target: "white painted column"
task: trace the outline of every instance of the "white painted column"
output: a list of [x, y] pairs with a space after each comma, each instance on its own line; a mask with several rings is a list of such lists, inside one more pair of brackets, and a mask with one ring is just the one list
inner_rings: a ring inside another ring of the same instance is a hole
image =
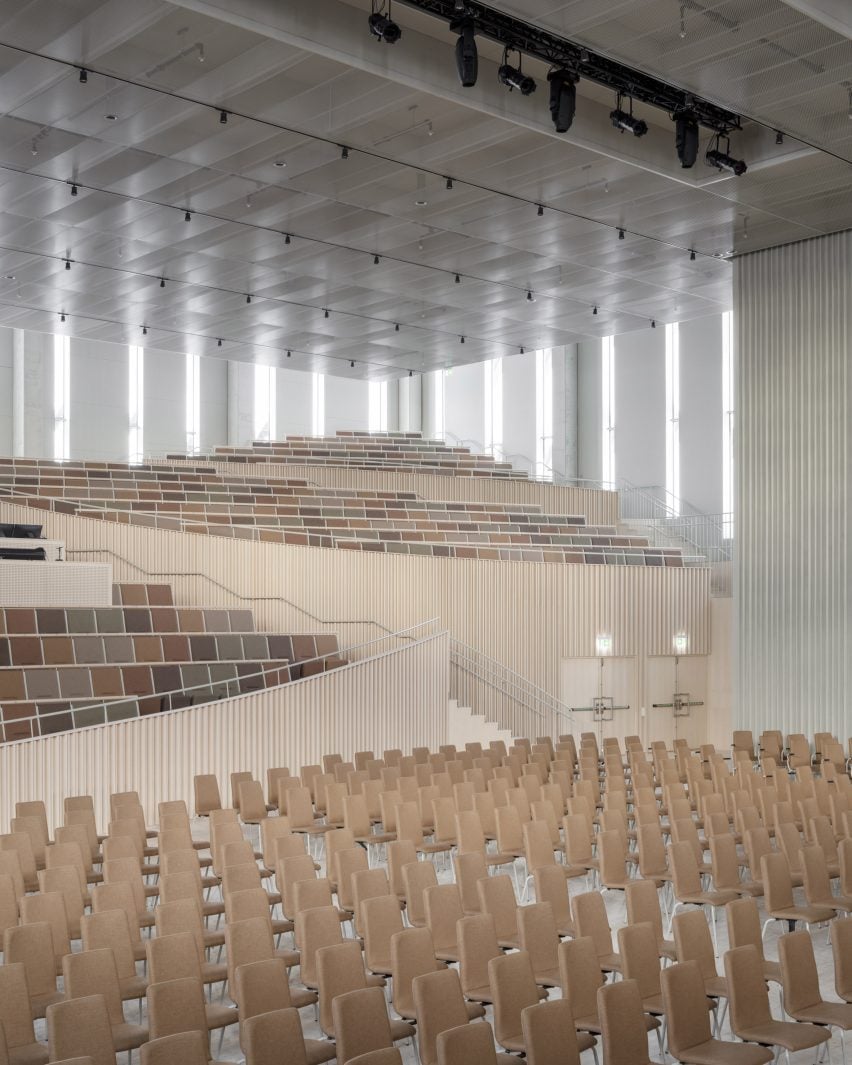
[[25, 455], [25, 335], [24, 330], [15, 328], [13, 332], [12, 395], [12, 453], [14, 457], [20, 457]]
[[423, 424], [422, 403], [422, 375], [416, 375], [412, 377], [401, 377], [398, 382], [398, 424], [400, 432], [421, 432]]

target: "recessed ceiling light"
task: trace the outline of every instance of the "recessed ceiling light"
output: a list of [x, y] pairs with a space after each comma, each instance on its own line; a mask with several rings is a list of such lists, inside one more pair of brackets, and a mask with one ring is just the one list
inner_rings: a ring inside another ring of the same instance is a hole
[[273, 166], [277, 168], [286, 168], [287, 164], [286, 161], [278, 160], [273, 163]]
[[113, 113], [107, 113], [104, 115], [104, 119], [110, 121], [117, 121], [119, 116]]
[[415, 205], [419, 207], [424, 207], [428, 205], [428, 201], [420, 199], [415, 201]]
[[3, 277], [7, 280], [16, 280], [16, 278], [14, 274], [7, 274]]

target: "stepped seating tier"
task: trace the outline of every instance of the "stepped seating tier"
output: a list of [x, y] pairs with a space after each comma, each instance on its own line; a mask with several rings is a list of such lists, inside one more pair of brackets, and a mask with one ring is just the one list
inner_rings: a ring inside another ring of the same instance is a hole
[[113, 608], [0, 608], [0, 738], [5, 742], [184, 707], [298, 680], [343, 664], [336, 635], [325, 633], [257, 633], [251, 610], [175, 606], [171, 586], [160, 584], [118, 584], [113, 587]]
[[[425, 500], [406, 493], [336, 489], [289, 480], [225, 476], [205, 467], [131, 466], [114, 463], [59, 464], [36, 460], [0, 460], [0, 488], [9, 500], [66, 514], [78, 514], [121, 523], [290, 545], [451, 558], [579, 564], [672, 567], [703, 564], [703, 560], [687, 558], [677, 549], [651, 547], [642, 536], [625, 536], [612, 526], [589, 526], [581, 515], [545, 514], [539, 505]], [[262, 445], [267, 450], [280, 446]]]

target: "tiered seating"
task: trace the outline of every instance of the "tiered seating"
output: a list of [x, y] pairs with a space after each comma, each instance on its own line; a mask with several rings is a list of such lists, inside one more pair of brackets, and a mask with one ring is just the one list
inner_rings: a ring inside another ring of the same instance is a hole
[[364, 468], [414, 469], [418, 472], [449, 473], [457, 476], [526, 478], [526, 474], [506, 462], [499, 462], [489, 455], [472, 453], [468, 448], [447, 446], [443, 441], [426, 439], [416, 433], [370, 433], [354, 431], [340, 431], [333, 437], [288, 436], [284, 441], [256, 441], [249, 447], [220, 446], [215, 448], [212, 457], [239, 462], [266, 462], [345, 466]]
[[[120, 1051], [142, 1047], [142, 1062], [205, 1062], [210, 1032], [220, 1030], [216, 1059], [254, 1064], [359, 1060], [359, 1065], [402, 1065], [392, 1046], [418, 1038], [404, 1053], [411, 1065], [496, 1064], [495, 1046], [511, 1054], [575, 1065], [601, 1041], [606, 1065], [650, 1065], [649, 1039], [688, 1065], [767, 1065], [778, 1053], [820, 1047], [852, 1025], [852, 922], [840, 916], [852, 907], [852, 784], [800, 736], [781, 746], [792, 774], [738, 733], [730, 762], [708, 745], [699, 752], [626, 738], [626, 749], [584, 733], [578, 746], [572, 736], [429, 750], [332, 754], [292, 775], [273, 751], [262, 782], [245, 771], [230, 774], [231, 807], [222, 807], [223, 780], [201, 775], [195, 782], [195, 825], [184, 796], [161, 797], [157, 828], [149, 828], [136, 791], [109, 796], [109, 823], [97, 823], [91, 796], [66, 797], [61, 825], [49, 826], [45, 805], [27, 790], [0, 834], [0, 928], [4, 953], [0, 974], [0, 1021], [12, 1061], [44, 1062], [73, 1054], [107, 1064]], [[840, 1002], [823, 999], [818, 966], [826, 973]], [[138, 1023], [128, 1024], [122, 1003], [140, 999]], [[781, 1014], [769, 995], [767, 981], [782, 986]], [[808, 928], [828, 923], [831, 947]], [[778, 922], [809, 929], [778, 934]]]
[[337, 637], [332, 634], [280, 634], [256, 632], [251, 610], [177, 607], [173, 602], [171, 586], [163, 584], [121, 584], [114, 586], [114, 607], [100, 608], [0, 609], [0, 737], [5, 742], [185, 707], [284, 683], [340, 665]]
[[40, 460], [0, 459], [0, 492], [3, 498], [47, 510], [210, 535], [309, 546], [427, 556], [583, 564], [673, 567], [703, 563], [703, 559], [686, 558], [676, 549], [650, 547], [646, 538], [623, 535], [613, 526], [589, 526], [582, 515], [545, 514], [537, 505], [473, 502], [439, 502], [420, 499], [411, 494], [313, 486], [303, 481], [241, 477], [221, 474], [211, 468], [161, 465], [148, 466], [96, 463], [59, 464]]

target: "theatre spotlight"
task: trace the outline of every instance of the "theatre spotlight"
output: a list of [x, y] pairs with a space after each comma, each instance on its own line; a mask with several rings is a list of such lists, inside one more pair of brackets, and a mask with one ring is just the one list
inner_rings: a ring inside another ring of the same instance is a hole
[[509, 52], [518, 50], [507, 47], [504, 50], [502, 63], [498, 70], [498, 80], [511, 90], [516, 90], [526, 97], [536, 90], [536, 81], [531, 77], [523, 74], [520, 64], [522, 58], [518, 51], [518, 66], [514, 67], [508, 62]]
[[475, 37], [475, 25], [472, 19], [462, 18], [453, 21], [450, 25], [451, 31], [458, 33], [455, 49], [455, 56], [458, 75], [461, 85], [467, 88], [475, 86], [478, 74], [478, 50]]
[[745, 161], [734, 158], [730, 155], [730, 140], [726, 137], [726, 151], [721, 151], [721, 136], [717, 135], [713, 143], [713, 147], [707, 151], [705, 158], [706, 164], [721, 171], [725, 170], [737, 176], [743, 175], [748, 169]]
[[399, 41], [402, 35], [400, 27], [391, 19], [391, 0], [387, 4], [387, 14], [384, 13], [384, 0], [373, 0], [373, 10], [368, 20], [369, 28], [372, 35], [376, 37], [378, 41], [389, 44], [393, 44]]
[[648, 131], [647, 123], [643, 120], [635, 118], [632, 113], [633, 101], [631, 97], [630, 102], [630, 111], [625, 111], [622, 107], [622, 97], [620, 93], [617, 98], [617, 107], [610, 114], [610, 119], [613, 126], [623, 132], [630, 132], [637, 138], [646, 135]]
[[699, 144], [699, 127], [695, 114], [689, 111], [685, 111], [675, 115], [676, 133], [676, 147], [678, 158], [683, 169], [693, 167], [697, 159]]
[[576, 87], [577, 77], [570, 71], [564, 69], [550, 70], [547, 77], [550, 87], [550, 101], [549, 106], [555, 129], [559, 133], [563, 133], [570, 129], [574, 119], [576, 107]]

